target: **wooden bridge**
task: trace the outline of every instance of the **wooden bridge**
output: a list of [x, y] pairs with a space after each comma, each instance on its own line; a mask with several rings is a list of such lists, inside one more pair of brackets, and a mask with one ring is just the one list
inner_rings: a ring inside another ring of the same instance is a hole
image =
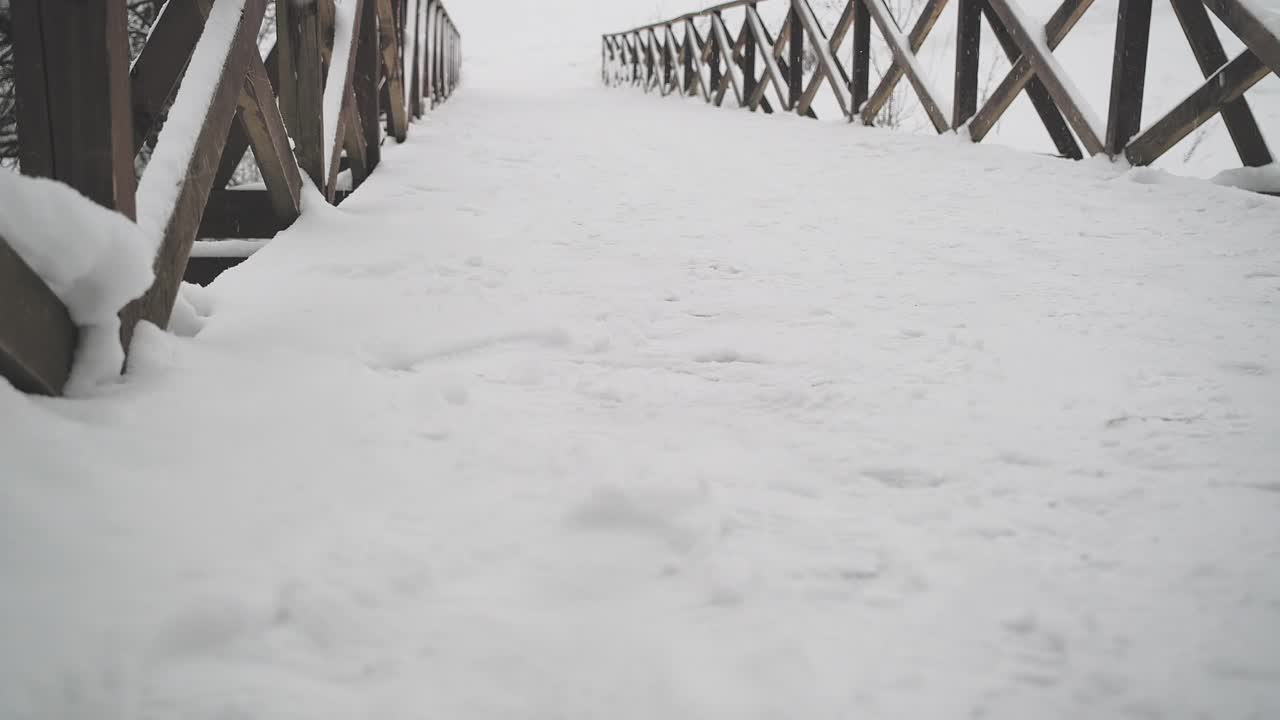
[[[61, 181], [100, 205], [134, 220], [138, 205], [136, 194], [151, 172], [170, 176], [149, 185], [164, 194], [179, 186], [155, 228], [162, 234], [152, 289], [121, 311], [121, 337], [126, 347], [136, 324], [144, 320], [166, 326], [182, 279], [205, 283], [242, 257], [191, 257], [196, 238], [266, 238], [289, 226], [302, 212], [303, 174], [333, 203], [338, 203], [377, 169], [385, 137], [403, 143], [415, 118], [448, 99], [461, 79], [461, 36], [441, 0], [358, 0], [273, 3], [274, 40], [264, 53], [258, 44], [269, 0], [175, 0], [166, 3], [136, 58], [130, 63], [125, 1], [24, 0], [12, 5], [22, 173]], [[68, 377], [77, 342], [77, 328], [58, 299], [0, 237], [0, 374], [29, 392], [59, 393]], [[249, 190], [228, 187], [247, 150], [252, 152], [265, 189]], [[162, 132], [167, 117], [185, 118], [184, 131]], [[152, 161], [139, 177], [134, 168], [140, 155]], [[179, 92], [185, 74], [198, 79], [187, 92]], [[350, 180], [340, 188], [341, 172]]]
[[[123, 0], [84, 4], [61, 0], [14, 4], [22, 173], [59, 180], [104, 207], [135, 219], [140, 189], [178, 193], [154, 221], [160, 240], [152, 289], [120, 311], [122, 339], [126, 347], [138, 321], [166, 325], [182, 280], [204, 284], [245, 258], [241, 252], [192, 253], [196, 239], [268, 238], [290, 225], [301, 214], [304, 177], [331, 203], [339, 203], [377, 168], [385, 138], [403, 142], [416, 119], [449, 97], [461, 79], [461, 36], [440, 0], [354, 0], [272, 4], [276, 40], [259, 47], [267, 0], [171, 0], [134, 61], [128, 61]], [[982, 142], [1019, 94], [1025, 92], [1062, 158], [1108, 155], [1138, 166], [1151, 164], [1212, 117], [1221, 114], [1244, 166], [1266, 166], [1274, 161], [1245, 93], [1280, 66], [1280, 44], [1273, 24], [1246, 0], [1170, 0], [1205, 80], [1175, 106], [1144, 125], [1144, 95], [1148, 56], [1153, 0], [1120, 0], [1106, 124], [1101, 123], [1052, 53], [1089, 10], [1093, 0], [1065, 0], [1043, 27], [1031, 27], [1012, 0], [957, 0], [953, 102], [949, 106], [930, 85], [917, 53], [942, 16], [948, 0], [929, 0], [905, 35], [883, 0], [849, 0], [833, 28], [824, 28], [807, 0], [738, 0], [602, 37], [602, 81], [667, 95], [700, 97], [712, 104], [815, 117], [821, 96], [847, 121], [872, 125], [902, 80], [909, 82], [934, 130]], [[59, 394], [67, 379], [78, 341], [77, 328], [57, 297], [6, 243], [0, 242], [0, 372], [24, 391]], [[1007, 77], [979, 104], [979, 61], [984, 20], [1011, 64]], [[258, 190], [228, 187], [249, 149], [262, 179]], [[879, 78], [872, 78], [871, 34], [879, 32], [893, 59]], [[1210, 15], [1238, 36], [1246, 49], [1228, 58]], [[786, 7], [783, 21], [774, 33], [759, 7]], [[190, 137], [162, 132], [167, 118], [180, 118]], [[200, 80], [181, 93], [183, 72]]]

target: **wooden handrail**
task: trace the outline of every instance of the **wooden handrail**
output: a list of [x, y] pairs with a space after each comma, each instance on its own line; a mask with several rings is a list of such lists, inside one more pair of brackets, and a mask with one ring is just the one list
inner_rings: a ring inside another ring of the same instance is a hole
[[[767, 94], [771, 85], [779, 108], [816, 118], [812, 102], [823, 88], [832, 93], [840, 113], [849, 121], [873, 125], [901, 79], [907, 78], [936, 132], [960, 132], [979, 143], [1021, 92], [1025, 91], [1062, 157], [1105, 154], [1142, 166], [1155, 161], [1208, 119], [1221, 113], [1244, 166], [1263, 166], [1273, 160], [1244, 94], [1269, 73], [1280, 75], [1280, 38], [1244, 0], [1171, 0], [1186, 38], [1206, 80], [1160, 118], [1142, 123], [1152, 0], [1119, 0], [1111, 93], [1104, 122], [1095, 116], [1051, 51], [1063, 41], [1093, 4], [1093, 0], [1065, 0], [1043, 28], [1030, 26], [1014, 0], [958, 0], [953, 102], [931, 85], [917, 54], [946, 8], [947, 0], [928, 0], [908, 35], [898, 30], [908, 18], [894, 18], [884, 0], [848, 0], [830, 36], [805, 0], [778, 0], [790, 5], [777, 35], [771, 34], [755, 7], [766, 0], [737, 0], [602, 37], [602, 77], [606, 85], [636, 85], [684, 96], [701, 94], [706, 101], [719, 105], [730, 89], [738, 96], [738, 106], [773, 113]], [[1012, 68], [981, 106], [978, 95], [981, 23], [985, 19]], [[871, 32], [879, 32], [893, 56], [874, 92], [869, 92]], [[1229, 60], [1209, 18], [1210, 12], [1238, 37], [1246, 50]], [[735, 37], [724, 22], [724, 11], [742, 7], [743, 27]], [[848, 37], [852, 37], [852, 65], [847, 67], [838, 56]], [[710, 17], [710, 33], [704, 39], [692, 20]], [[686, 36], [683, 45], [674, 39], [679, 30]], [[814, 59], [811, 68], [804, 67], [806, 56]], [[653, 62], [654, 44], [661, 62]]]
[[[23, 173], [62, 181], [101, 205], [133, 218], [157, 246], [154, 285], [120, 312], [122, 341], [127, 349], [135, 324], [144, 320], [166, 326], [196, 238], [213, 228], [223, 237], [283, 229], [299, 217], [304, 176], [335, 204], [348, 193], [337, 190], [339, 171], [350, 169], [353, 189], [378, 165], [384, 133], [403, 142], [412, 119], [451, 97], [461, 78], [460, 35], [441, 0], [322, 0], [304, 5], [286, 0], [169, 0], [131, 66], [125, 22], [126, 0], [43, 0], [13, 4], [20, 158]], [[0, 317], [0, 374], [25, 391], [58, 394], [63, 388], [76, 346], [65, 308], [4, 240], [0, 242]], [[224, 190], [248, 149], [252, 151], [266, 187], [263, 193]], [[276, 2], [276, 43], [264, 59], [257, 38], [268, 2]], [[146, 147], [152, 158], [139, 179], [135, 174], [134, 157]], [[201, 81], [182, 84], [182, 78], [197, 73]]]

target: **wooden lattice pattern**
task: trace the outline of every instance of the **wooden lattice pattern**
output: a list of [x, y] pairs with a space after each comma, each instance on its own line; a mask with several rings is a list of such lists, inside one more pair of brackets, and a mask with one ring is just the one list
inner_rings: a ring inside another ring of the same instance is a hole
[[[948, 109], [930, 86], [917, 54], [944, 11], [948, 0], [928, 0], [906, 35], [883, 0], [849, 0], [829, 35], [806, 0], [778, 0], [789, 4], [778, 34], [771, 34], [757, 8], [773, 0], [736, 0], [665, 21], [602, 37], [602, 78], [607, 85], [635, 85], [666, 94], [698, 95], [719, 106], [731, 91], [738, 106], [768, 112], [783, 110], [814, 117], [813, 101], [824, 88], [831, 93], [844, 118], [871, 125], [905, 76], [936, 132], [962, 131], [976, 142], [983, 140], [1020, 93], [1025, 91], [1061, 156], [1077, 159], [1090, 155], [1122, 156], [1135, 165], [1149, 165], [1219, 112], [1244, 166], [1263, 166], [1273, 159], [1244, 94], [1270, 73], [1280, 74], [1280, 39], [1247, 0], [1169, 0], [1205, 80], [1165, 114], [1143, 128], [1142, 115], [1153, 0], [1119, 0], [1108, 114], [1103, 127], [1053, 54], [1090, 7], [1094, 0], [1065, 0], [1043, 27], [1033, 27], [1012, 0], [957, 0], [953, 103]], [[979, 107], [980, 26], [984, 19], [1012, 66], [1004, 79]], [[871, 41], [874, 28], [891, 52], [892, 63], [871, 89]], [[1229, 58], [1209, 16], [1210, 12], [1246, 46], [1235, 58]], [[744, 21], [736, 35], [725, 25], [724, 12], [741, 7]], [[803, 66], [807, 43], [815, 60], [811, 72]], [[847, 66], [840, 53], [851, 37]], [[709, 29], [705, 38], [694, 21]]]

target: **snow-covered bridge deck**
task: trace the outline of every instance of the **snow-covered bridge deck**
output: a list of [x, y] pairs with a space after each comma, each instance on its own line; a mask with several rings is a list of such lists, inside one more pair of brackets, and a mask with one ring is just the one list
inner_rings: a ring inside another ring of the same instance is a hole
[[779, 117], [710, 111], [700, 104], [598, 89], [526, 95], [467, 90], [418, 125], [360, 190], [336, 209], [313, 197], [298, 223], [202, 293], [171, 334], [140, 328], [124, 383], [87, 400], [38, 400], [1, 387], [0, 577], [2, 716], [41, 717], [837, 718], [1264, 717], [1280, 709], [1280, 483], [1280, 243], [1280, 200], [1098, 162], [1070, 163], [994, 147]]

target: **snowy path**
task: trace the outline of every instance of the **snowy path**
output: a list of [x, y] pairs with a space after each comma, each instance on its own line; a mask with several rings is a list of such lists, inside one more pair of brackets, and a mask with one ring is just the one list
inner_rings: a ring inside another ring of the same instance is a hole
[[[538, 98], [466, 92], [432, 116], [340, 210], [317, 210], [199, 298], [208, 319], [193, 339], [143, 331], [128, 381], [97, 400], [48, 401], [1, 390], [3, 480], [0, 484], [0, 717], [169, 718], [1265, 718], [1280, 711], [1280, 199], [956, 142], [713, 109], [624, 91], [585, 90]], [[384, 216], [381, 233], [356, 222]]]

